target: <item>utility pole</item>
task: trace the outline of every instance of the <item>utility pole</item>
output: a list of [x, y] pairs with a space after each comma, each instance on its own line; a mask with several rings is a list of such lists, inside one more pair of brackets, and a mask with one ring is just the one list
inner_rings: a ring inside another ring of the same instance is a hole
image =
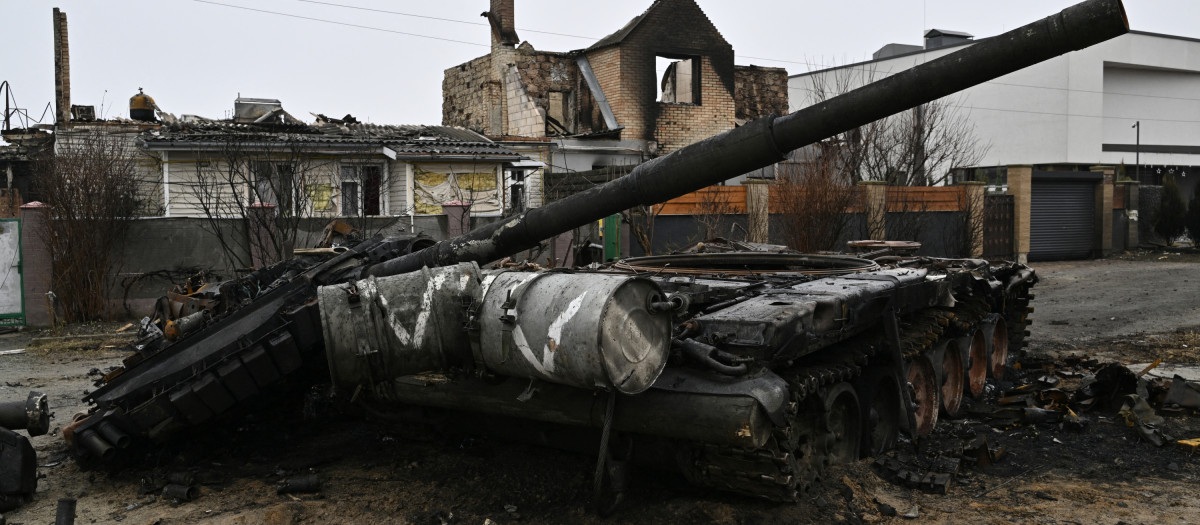
[[1136, 121], [1135, 124], [1131, 127], [1136, 129], [1135, 158], [1135, 167], [1136, 179], [1139, 184], [1143, 182], [1140, 177], [1140, 121]]

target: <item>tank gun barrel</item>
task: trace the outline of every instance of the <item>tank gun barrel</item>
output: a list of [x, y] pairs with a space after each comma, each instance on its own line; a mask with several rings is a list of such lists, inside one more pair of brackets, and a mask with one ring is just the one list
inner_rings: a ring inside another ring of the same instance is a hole
[[414, 253], [363, 268], [359, 277], [393, 275], [426, 267], [435, 267], [467, 261], [487, 262], [533, 247], [540, 241], [637, 205], [653, 205], [780, 161], [784, 153], [896, 113], [1008, 74], [1067, 52], [1079, 50], [1128, 32], [1128, 23], [1121, 0], [1087, 0], [1048, 17], [979, 42], [961, 50], [785, 116], [767, 117], [702, 141], [637, 166], [630, 174], [608, 183], [488, 225]]

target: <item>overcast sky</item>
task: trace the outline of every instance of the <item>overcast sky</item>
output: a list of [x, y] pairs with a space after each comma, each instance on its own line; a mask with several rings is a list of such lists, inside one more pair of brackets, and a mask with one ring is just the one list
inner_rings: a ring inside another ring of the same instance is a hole
[[[56, 0], [0, 0], [0, 79], [9, 81], [17, 104], [37, 120], [54, 97], [51, 10], [57, 6], [68, 14], [73, 104], [96, 106], [98, 115], [128, 117], [128, 99], [142, 86], [166, 112], [226, 118], [237, 96], [281, 99], [285, 110], [309, 122], [309, 112], [339, 117], [349, 113], [364, 121], [388, 124], [438, 124], [441, 120], [441, 85], [443, 70], [488, 53], [489, 31], [479, 13], [488, 10], [488, 0], [396, 1], [372, 0]], [[736, 63], [783, 67], [793, 74], [827, 65], [870, 59], [870, 54], [886, 43], [919, 44], [925, 28], [951, 29], [985, 38], [1049, 15], [1076, 2], [1069, 0], [1006, 0], [1001, 2], [966, 0], [697, 0], [736, 52]], [[538, 49], [562, 51], [584, 48], [645, 10], [652, 0], [515, 0], [518, 35]], [[1200, 0], [1125, 0], [1132, 29], [1200, 38]]]

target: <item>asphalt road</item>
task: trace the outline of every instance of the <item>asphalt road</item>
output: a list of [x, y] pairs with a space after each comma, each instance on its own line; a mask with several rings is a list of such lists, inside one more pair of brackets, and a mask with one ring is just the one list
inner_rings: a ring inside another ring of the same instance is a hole
[[1200, 257], [1162, 254], [1153, 254], [1134, 260], [1112, 259], [1039, 263], [1032, 264], [1041, 281], [1033, 288], [1034, 295], [1030, 343], [1036, 349], [1039, 342], [1076, 344], [1142, 333], [1159, 333], [1200, 326]]

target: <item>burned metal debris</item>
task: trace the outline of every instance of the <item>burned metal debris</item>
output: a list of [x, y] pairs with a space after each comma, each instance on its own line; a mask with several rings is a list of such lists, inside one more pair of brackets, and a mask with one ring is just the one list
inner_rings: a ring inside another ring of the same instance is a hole
[[31, 436], [45, 435], [49, 429], [49, 422], [52, 415], [49, 410], [47, 396], [39, 392], [31, 391], [24, 401], [18, 401], [0, 402], [0, 427], [12, 430], [25, 430]]
[[[1192, 405], [1193, 393], [1200, 392], [1200, 385], [1177, 375], [1171, 380], [1144, 377], [1144, 373], [1115, 362], [1103, 362], [1080, 356], [1053, 359], [1027, 356], [1018, 362], [1008, 380], [991, 382], [988, 386], [996, 386], [991, 395], [977, 397], [964, 412], [964, 417], [944, 425], [918, 446], [900, 447], [877, 458], [873, 464], [876, 472], [886, 480], [930, 493], [945, 494], [964, 469], [985, 469], [1007, 456], [1007, 449], [991, 443], [975, 429], [990, 427], [998, 432], [1024, 428], [1076, 432], [1085, 431], [1090, 422], [1100, 419], [1119, 422], [1130, 429], [1129, 440], [1159, 447], [1177, 441], [1165, 431], [1165, 416], [1186, 416], [1200, 411], [1200, 405]], [[1185, 450], [1190, 451], [1200, 445], [1200, 439], [1183, 439], [1176, 442]]]
[[16, 430], [24, 430], [31, 436], [43, 435], [48, 431], [51, 414], [48, 409], [46, 396], [38, 392], [30, 392], [25, 400], [19, 401], [0, 402], [0, 512], [13, 509], [32, 497], [37, 488], [36, 455], [28, 438], [17, 434]]

